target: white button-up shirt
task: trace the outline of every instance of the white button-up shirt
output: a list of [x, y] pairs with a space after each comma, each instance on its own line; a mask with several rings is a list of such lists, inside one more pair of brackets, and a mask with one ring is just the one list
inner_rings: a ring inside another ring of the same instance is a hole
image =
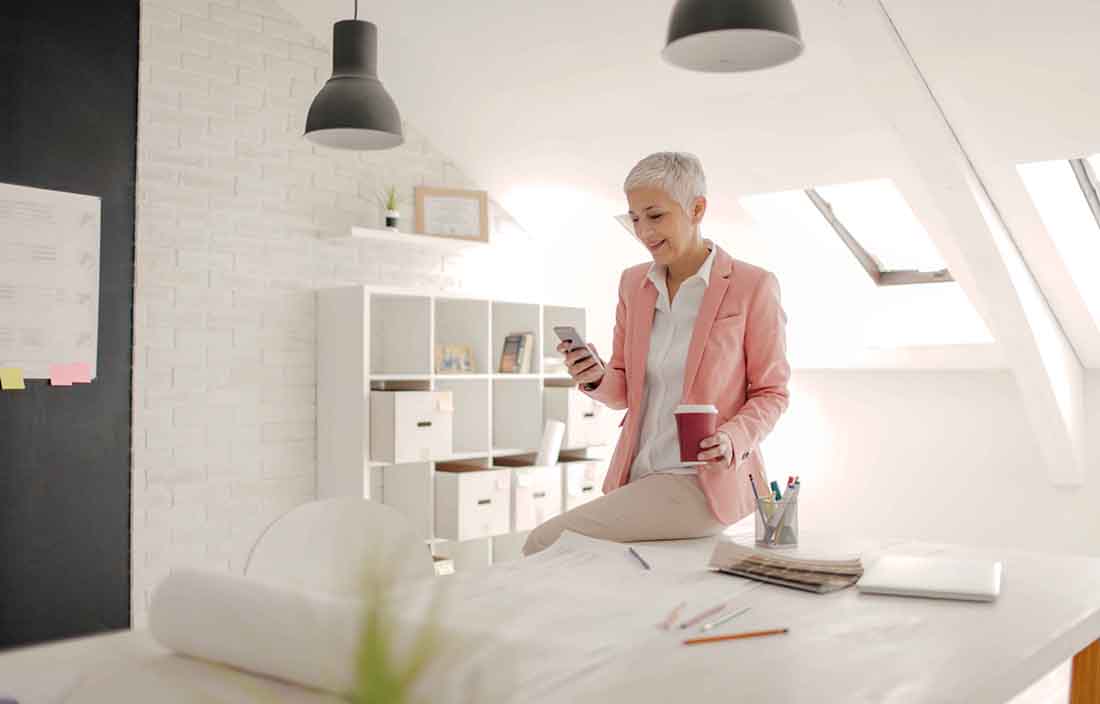
[[656, 287], [658, 292], [646, 366], [640, 446], [631, 468], [630, 480], [634, 481], [651, 473], [695, 474], [695, 466], [685, 466], [680, 461], [678, 435], [674, 412], [681, 400], [687, 356], [695, 324], [709, 279], [715, 256], [715, 248], [711, 245], [709, 254], [696, 273], [684, 281], [671, 302], [666, 281], [667, 267], [653, 263], [647, 275]]

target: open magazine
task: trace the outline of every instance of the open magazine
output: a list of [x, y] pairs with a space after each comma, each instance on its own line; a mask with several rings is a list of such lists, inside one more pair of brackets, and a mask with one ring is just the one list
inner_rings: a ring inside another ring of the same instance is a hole
[[831, 592], [854, 585], [864, 573], [859, 555], [824, 556], [793, 553], [780, 553], [770, 549], [757, 549], [731, 541], [724, 540], [717, 542], [708, 565], [715, 570], [773, 584], [819, 593]]

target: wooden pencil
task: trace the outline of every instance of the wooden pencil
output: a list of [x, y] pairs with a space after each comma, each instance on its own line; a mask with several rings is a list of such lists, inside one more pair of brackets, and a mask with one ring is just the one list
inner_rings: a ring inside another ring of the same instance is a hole
[[719, 635], [693, 638], [684, 640], [682, 644], [690, 645], [732, 640], [768, 636], [788, 633], [789, 629], [784, 628], [780, 629]]

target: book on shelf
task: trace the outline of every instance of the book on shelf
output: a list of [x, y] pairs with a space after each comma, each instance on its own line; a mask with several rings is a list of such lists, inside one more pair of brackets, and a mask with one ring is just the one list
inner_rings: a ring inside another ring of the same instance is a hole
[[512, 333], [506, 336], [503, 347], [498, 372], [503, 373], [528, 373], [531, 365], [532, 349], [534, 345], [534, 333]]
[[520, 373], [531, 373], [534, 343], [534, 333], [528, 332], [523, 334], [522, 353], [520, 367]]
[[720, 540], [715, 546], [709, 562], [711, 569], [755, 580], [817, 593], [827, 593], [854, 585], [864, 573], [859, 555], [822, 555], [800, 554], [796, 551], [784, 554], [774, 549], [749, 547], [730, 540]]

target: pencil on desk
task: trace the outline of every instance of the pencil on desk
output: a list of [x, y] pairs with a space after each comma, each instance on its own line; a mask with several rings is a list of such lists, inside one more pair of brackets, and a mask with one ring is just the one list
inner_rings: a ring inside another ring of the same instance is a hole
[[749, 611], [751, 607], [747, 607], [735, 612], [731, 612], [713, 621], [706, 623], [701, 626], [701, 631], [708, 631], [733, 619]]
[[685, 629], [695, 625], [720, 612], [725, 609], [729, 602], [723, 602], [715, 606], [702, 612], [685, 622], [681, 623], [680, 628]]
[[682, 609], [687, 605], [687, 601], [683, 601], [670, 611], [666, 618], [657, 626], [665, 630], [670, 629]]
[[789, 633], [789, 628], [780, 629], [721, 635], [692, 638], [684, 640], [682, 644], [689, 645], [723, 641], [776, 635]]
[[642, 565], [646, 570], [650, 570], [652, 568], [648, 563], [633, 547], [629, 547], [629, 551]]

